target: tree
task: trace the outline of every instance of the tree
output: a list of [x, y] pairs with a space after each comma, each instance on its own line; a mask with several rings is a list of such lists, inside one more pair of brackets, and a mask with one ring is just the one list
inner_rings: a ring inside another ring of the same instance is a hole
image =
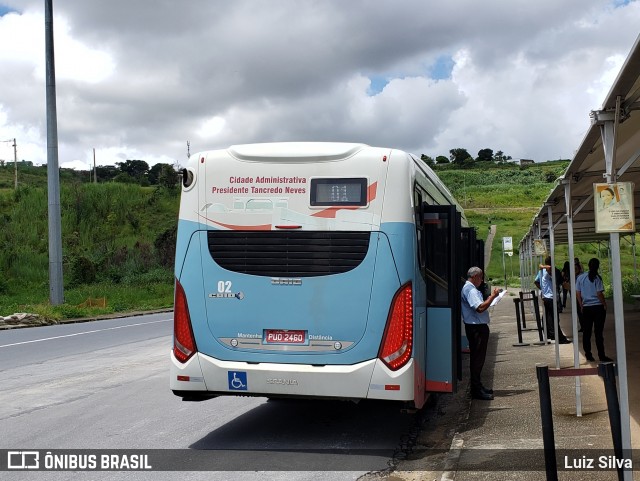
[[130, 184], [139, 183], [139, 181], [127, 173], [125, 172], [119, 172], [113, 179], [114, 183], [115, 182]]
[[487, 148], [479, 150], [476, 160], [477, 161], [492, 161], [494, 160], [493, 151], [492, 149]]
[[435, 158], [437, 164], [445, 164], [450, 162], [448, 158], [445, 156], [439, 155], [441, 156], [437, 156], [436, 159]]
[[506, 156], [503, 151], [500, 150], [496, 152], [496, 154], [494, 156], [494, 160], [499, 163], [503, 163], [507, 161], [512, 159], [512, 157], [510, 156]]
[[115, 164], [120, 168], [121, 172], [127, 174], [132, 178], [139, 182], [141, 182], [147, 175], [149, 171], [149, 167], [148, 163], [142, 160], [127, 160], [124, 162], [119, 162]]
[[95, 170], [96, 170], [97, 178], [99, 182], [105, 182], [113, 180], [119, 173], [119, 169], [117, 167], [108, 165], [110, 166], [97, 166]]
[[449, 150], [451, 162], [458, 165], [462, 165], [466, 160], [470, 158], [473, 160], [466, 149], [462, 148], [457, 148]]
[[170, 190], [175, 189], [179, 181], [179, 176], [172, 165], [166, 164], [162, 164], [158, 178], [158, 186], [166, 188]]
[[435, 162], [433, 158], [424, 154], [421, 155], [421, 160], [425, 162], [428, 166], [433, 167], [435, 164]]
[[151, 167], [148, 174], [148, 178], [151, 185], [156, 185], [158, 184], [158, 180], [162, 170], [163, 165], [167, 165], [168, 164], [157, 163]]

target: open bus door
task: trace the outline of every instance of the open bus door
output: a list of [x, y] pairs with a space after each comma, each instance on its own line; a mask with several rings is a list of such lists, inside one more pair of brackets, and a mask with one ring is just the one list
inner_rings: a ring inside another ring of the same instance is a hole
[[472, 227], [461, 227], [461, 254], [460, 270], [459, 274], [461, 278], [466, 279], [466, 274], [469, 267], [478, 265], [476, 262], [476, 230]]
[[[477, 266], [484, 271], [484, 241], [477, 239], [477, 232], [475, 227], [461, 227], [461, 262], [459, 262], [461, 283], [460, 289], [467, 278], [468, 269], [473, 266]], [[464, 331], [462, 319], [460, 319], [461, 332], [460, 336], [461, 340], [461, 353], [469, 353], [469, 347], [468, 340]], [[458, 364], [458, 379], [462, 379], [462, 364]]]
[[427, 329], [426, 391], [455, 392], [460, 374], [461, 358], [461, 281], [460, 276], [461, 268], [461, 216], [454, 206], [438, 206], [422, 204], [422, 218], [424, 238], [424, 253], [426, 273]]

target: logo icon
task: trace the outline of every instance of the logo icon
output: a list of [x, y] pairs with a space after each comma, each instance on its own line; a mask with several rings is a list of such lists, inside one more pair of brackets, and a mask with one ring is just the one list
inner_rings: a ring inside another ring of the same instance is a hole
[[18, 469], [22, 470], [27, 469], [39, 469], [39, 451], [8, 451], [7, 456], [7, 469]]
[[247, 391], [247, 372], [228, 371], [228, 386], [229, 390], [242, 391]]

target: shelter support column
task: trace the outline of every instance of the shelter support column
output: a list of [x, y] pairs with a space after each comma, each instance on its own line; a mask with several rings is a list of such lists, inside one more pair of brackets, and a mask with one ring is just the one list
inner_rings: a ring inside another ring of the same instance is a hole
[[[621, 427], [622, 446], [626, 453], [631, 453], [631, 440], [627, 364], [622, 286], [621, 278], [620, 233], [610, 233], [611, 276], [613, 295], [616, 348], [619, 383]], [[601, 111], [592, 113], [592, 122], [599, 124], [602, 139], [605, 158], [605, 171], [603, 175], [608, 183], [613, 183], [617, 181], [617, 174], [614, 170], [616, 150], [617, 132], [620, 115], [620, 97], [617, 97], [615, 112]], [[632, 479], [632, 474], [625, 471], [625, 479]]]
[[[560, 367], [560, 359], [559, 348], [561, 336], [560, 337], [558, 304], [559, 301], [557, 293], [558, 280], [556, 275], [555, 252], [555, 241], [553, 219], [553, 209], [551, 204], [547, 204], [548, 212], [548, 223], [550, 243], [551, 270], [553, 295], [553, 307], [554, 317], [553, 321], [554, 325], [555, 341], [556, 367], [558, 370]], [[545, 318], [545, 325], [547, 321]]]
[[[568, 252], [570, 271], [570, 284], [571, 286], [570, 295], [572, 326], [572, 330], [574, 358], [574, 368], [579, 368], [580, 362], [579, 342], [577, 312], [577, 306], [575, 282], [576, 278], [574, 258], [575, 258], [573, 233], [573, 211], [571, 199], [571, 180], [566, 178], [563, 182], [564, 186], [566, 215], [567, 229]], [[575, 379], [576, 413], [578, 417], [582, 417], [581, 388], [581, 377], [576, 375]]]

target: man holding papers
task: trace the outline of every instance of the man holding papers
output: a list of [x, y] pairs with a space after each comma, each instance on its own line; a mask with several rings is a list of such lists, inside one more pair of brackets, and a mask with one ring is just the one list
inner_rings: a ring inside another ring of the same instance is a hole
[[481, 373], [484, 365], [489, 337], [489, 325], [490, 319], [488, 309], [500, 294], [500, 289], [494, 288], [490, 296], [485, 301], [478, 287], [483, 281], [484, 275], [482, 270], [478, 267], [471, 267], [467, 274], [467, 280], [461, 291], [461, 306], [466, 335], [469, 343], [470, 355], [470, 376], [471, 394], [473, 399], [488, 400], [494, 400], [493, 390], [484, 387], [481, 381]]

